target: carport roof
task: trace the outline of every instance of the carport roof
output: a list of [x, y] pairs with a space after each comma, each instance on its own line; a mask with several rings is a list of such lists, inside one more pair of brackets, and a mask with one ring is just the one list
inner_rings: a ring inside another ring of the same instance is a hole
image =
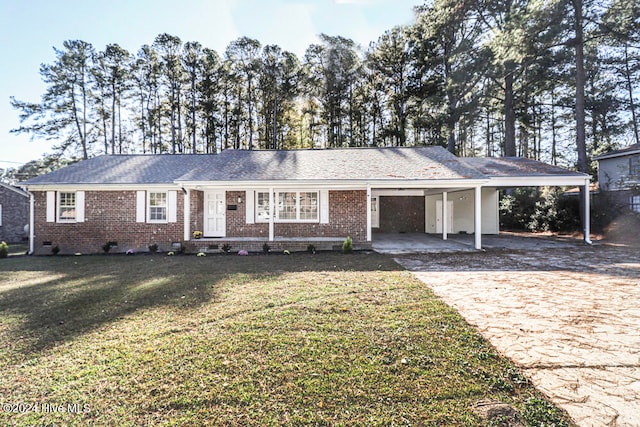
[[493, 158], [462, 158], [463, 161], [486, 176], [491, 178], [496, 177], [520, 177], [543, 176], [587, 177], [588, 175], [534, 160], [526, 158], [512, 157], [495, 157]]

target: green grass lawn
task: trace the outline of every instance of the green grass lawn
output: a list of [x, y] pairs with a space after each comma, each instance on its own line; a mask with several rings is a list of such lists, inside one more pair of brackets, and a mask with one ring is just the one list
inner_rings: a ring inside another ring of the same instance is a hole
[[[388, 258], [374, 253], [293, 255], [221, 256], [110, 255], [106, 256], [36, 257], [12, 256], [0, 261], [0, 393], [2, 400], [1, 425], [228, 425], [246, 426], [291, 425], [344, 426], [409, 425], [501, 425], [496, 421], [484, 423], [471, 409], [482, 399], [498, 399], [519, 409], [523, 425], [570, 425], [566, 418], [542, 398], [511, 363], [498, 355], [456, 312], [442, 303], [422, 284]], [[20, 404], [43, 405], [34, 408], [10, 406]], [[56, 412], [64, 405], [70, 412]]]

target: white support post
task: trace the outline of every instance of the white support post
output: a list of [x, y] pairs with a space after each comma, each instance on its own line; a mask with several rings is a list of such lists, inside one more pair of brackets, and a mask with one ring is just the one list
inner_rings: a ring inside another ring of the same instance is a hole
[[190, 212], [191, 214], [190, 205], [190, 190], [183, 189], [183, 217], [184, 225], [183, 223], [184, 237], [184, 241], [188, 241], [191, 239], [190, 220]]
[[584, 241], [588, 244], [592, 244], [590, 237], [590, 184], [588, 180], [586, 180], [584, 188], [584, 210], [585, 208], [584, 215]]
[[446, 241], [448, 238], [448, 225], [449, 227], [448, 220], [448, 194], [445, 190], [442, 194], [442, 239]]
[[474, 219], [474, 226], [475, 248], [477, 250], [482, 250], [482, 232], [481, 228], [482, 218], [481, 186], [475, 186], [474, 199], [475, 212]]
[[371, 205], [372, 201], [371, 196], [371, 185], [367, 183], [367, 211], [366, 209], [367, 217], [367, 241], [370, 242], [372, 241], [372, 218]]
[[275, 208], [274, 204], [275, 200], [274, 195], [274, 189], [270, 187], [269, 192], [269, 241], [273, 241], [274, 239], [274, 224]]

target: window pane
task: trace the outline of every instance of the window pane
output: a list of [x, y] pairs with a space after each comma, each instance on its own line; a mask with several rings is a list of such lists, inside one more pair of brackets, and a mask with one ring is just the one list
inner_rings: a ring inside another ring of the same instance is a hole
[[296, 220], [296, 192], [280, 192], [279, 194], [278, 219], [281, 220]]
[[300, 192], [300, 220], [316, 220], [318, 217], [318, 192]]
[[629, 158], [630, 176], [633, 177], [640, 177], [640, 156], [634, 156]]
[[59, 220], [74, 220], [76, 216], [75, 201], [76, 192], [64, 192], [60, 193], [59, 204]]
[[632, 211], [640, 213], [640, 196], [631, 196], [630, 199], [630, 208]]
[[256, 211], [257, 215], [257, 221], [269, 221], [269, 192], [258, 192], [257, 195]]
[[155, 193], [149, 193], [149, 221], [164, 221], [168, 218], [166, 216], [167, 208], [167, 193], [163, 192], [159, 192]]

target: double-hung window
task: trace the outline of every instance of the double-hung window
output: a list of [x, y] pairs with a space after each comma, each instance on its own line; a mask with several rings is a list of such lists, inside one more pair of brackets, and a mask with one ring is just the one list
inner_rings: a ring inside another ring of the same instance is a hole
[[58, 192], [58, 222], [72, 222], [76, 220], [76, 192]]
[[637, 180], [635, 179], [640, 179], [640, 155], [636, 155], [629, 158], [629, 175], [632, 179]]
[[640, 213], [640, 195], [634, 195], [629, 197], [629, 205], [631, 210], [634, 212]]
[[[277, 222], [319, 222], [319, 191], [279, 191], [274, 194], [274, 220]], [[269, 203], [269, 192], [256, 192], [255, 218], [257, 222], [267, 222], [270, 220], [269, 215], [270, 208]]]
[[148, 192], [148, 222], [167, 222], [167, 192]]

